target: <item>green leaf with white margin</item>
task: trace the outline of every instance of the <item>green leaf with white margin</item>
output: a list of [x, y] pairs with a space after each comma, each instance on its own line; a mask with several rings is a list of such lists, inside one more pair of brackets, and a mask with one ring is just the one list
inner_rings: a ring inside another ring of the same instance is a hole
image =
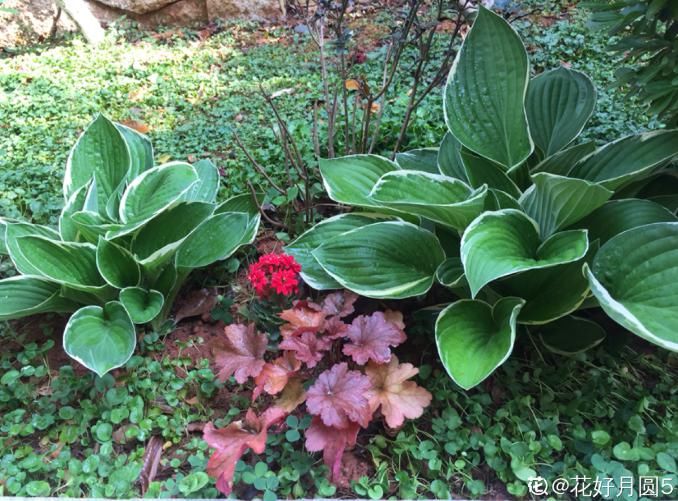
[[79, 290], [96, 293], [98, 289], [105, 287], [106, 283], [98, 270], [96, 263], [96, 247], [87, 243], [72, 243], [53, 240], [40, 236], [24, 236], [17, 239], [16, 243], [18, 250], [25, 259], [29, 261], [36, 270], [38, 275], [46, 277], [55, 282], [66, 285]]
[[122, 228], [122, 224], [112, 223], [98, 213], [84, 210], [75, 213], [70, 216], [71, 222], [77, 230], [79, 239], [96, 245], [100, 236], [107, 234], [108, 232], [115, 231]]
[[179, 162], [170, 162], [153, 168], [146, 171], [132, 181], [123, 195], [120, 204], [120, 218], [123, 223], [136, 223], [146, 221], [154, 216], [178, 203], [182, 198], [193, 186], [199, 182], [199, 177], [194, 167], [187, 163]]
[[333, 159], [321, 159], [318, 164], [324, 183], [325, 189], [332, 200], [344, 204], [368, 207], [379, 207], [368, 195], [378, 181], [384, 174], [401, 169], [397, 164], [385, 158], [375, 155], [352, 155]]
[[411, 150], [406, 152], [396, 154], [395, 161], [402, 169], [427, 172], [437, 174], [439, 173], [437, 161], [438, 155], [438, 149], [429, 147]]
[[96, 177], [99, 197], [105, 202], [126, 176], [131, 166], [130, 151], [120, 131], [116, 128], [115, 124], [100, 114], [88, 125], [77, 141], [70, 153], [67, 162], [63, 187], [64, 197], [67, 201], [75, 191], [88, 183], [91, 179]]
[[518, 200], [517, 200], [512, 196], [503, 191], [495, 189], [490, 189], [486, 198], [485, 210], [515, 209], [519, 210], [523, 210]]
[[22, 253], [18, 243], [19, 239], [26, 236], [40, 236], [54, 240], [60, 240], [59, 234], [50, 227], [20, 222], [15, 223], [10, 223], [6, 224], [5, 235], [5, 241], [8, 253], [17, 271], [24, 275], [41, 275], [39, 268], [29, 259]]
[[154, 154], [152, 144], [148, 137], [131, 128], [119, 123], [115, 123], [116, 128], [120, 131], [129, 149], [131, 161], [130, 168], [128, 173], [127, 180], [131, 181], [145, 171], [153, 167], [154, 163]]
[[152, 281], [152, 288], [162, 293], [165, 297], [169, 297], [173, 290], [177, 282], [178, 276], [178, 272], [174, 263], [169, 263], [160, 273], [156, 279]]
[[263, 203], [265, 196], [263, 193], [256, 193], [257, 200], [255, 201], [254, 196], [250, 193], [236, 195], [231, 197], [219, 204], [215, 210], [214, 214], [219, 214], [227, 212], [246, 212], [251, 216], [255, 216], [259, 214], [259, 208], [257, 204], [261, 205]]
[[177, 268], [197, 268], [207, 266], [215, 262], [225, 259], [235, 252], [242, 245], [243, 240], [249, 229], [250, 218], [248, 214], [239, 212], [230, 212], [211, 216], [200, 224], [183, 242], [177, 251], [176, 264]]
[[549, 351], [562, 355], [574, 355], [589, 350], [600, 344], [606, 338], [606, 332], [600, 325], [588, 319], [574, 316], [567, 316], [542, 326], [536, 330], [539, 334], [540, 339], [544, 345]]
[[355, 213], [337, 215], [324, 220], [314, 226], [299, 236], [285, 247], [285, 252], [293, 256], [302, 267], [301, 278], [311, 287], [318, 290], [325, 290], [342, 288], [340, 284], [325, 272], [318, 262], [312, 255], [312, 251], [331, 239], [348, 231], [385, 219], [385, 216]]
[[0, 217], [0, 255], [8, 255], [9, 253], [6, 244], [6, 228], [8, 224], [15, 221]]
[[578, 260], [585, 256], [588, 249], [587, 231], [575, 230], [557, 233], [542, 242], [539, 236], [539, 229], [537, 223], [522, 212], [512, 209], [504, 210], [485, 212], [473, 221], [463, 234], [461, 245], [461, 258], [464, 266], [465, 274], [471, 288], [472, 297], [476, 296], [480, 289], [494, 280], [524, 271], [547, 268]]
[[610, 200], [576, 224], [576, 228], [588, 229], [590, 242], [599, 239], [601, 246], [616, 235], [630, 229], [645, 225], [662, 222], [678, 222], [678, 218], [663, 206], [648, 200], [634, 199]]
[[460, 180], [468, 184], [469, 182], [461, 156], [462, 145], [450, 132], [446, 132], [438, 150], [438, 155], [437, 162], [440, 173]]
[[197, 228], [199, 224], [212, 215], [214, 208], [213, 204], [202, 202], [183, 202], [159, 214], [152, 219], [137, 233], [130, 249], [141, 265], [152, 270], [155, 270], [167, 263], [175, 254], [187, 236]]
[[526, 109], [531, 135], [535, 143], [547, 157], [561, 150], [575, 139], [581, 132], [594, 110], [596, 101], [596, 90], [590, 78], [583, 73], [563, 67], [553, 70], [544, 72], [532, 79], [528, 86], [526, 101]]
[[22, 275], [0, 280], [0, 320], [6, 320], [22, 318], [40, 313], [53, 312], [71, 312], [78, 308], [76, 304], [60, 296], [60, 285], [38, 277]]
[[80, 241], [80, 236], [78, 227], [71, 219], [72, 216], [83, 209], [89, 187], [89, 183], [76, 190], [66, 202], [61, 212], [58, 223], [59, 231], [62, 240], [75, 242]]
[[595, 142], [591, 141], [586, 143], [579, 144], [560, 151], [544, 159], [530, 170], [534, 174], [544, 172], [557, 175], [566, 176], [577, 162], [586, 156], [592, 153], [596, 149]]
[[444, 251], [435, 235], [412, 224], [400, 221], [388, 221], [370, 224], [336, 236], [315, 249], [312, 253], [324, 270], [342, 286], [366, 297], [389, 299], [400, 299], [425, 294], [432, 286], [437, 268], [445, 258]]
[[164, 297], [161, 292], [154, 290], [149, 290], [139, 287], [130, 287], [123, 289], [120, 293], [120, 302], [127, 311], [132, 322], [139, 325], [150, 322], [158, 316], [162, 309], [164, 304]]
[[453, 256], [455, 257], [449, 257], [442, 262], [436, 271], [436, 278], [441, 285], [453, 289], [469, 285], [465, 281], [463, 266], [460, 257]]
[[500, 164], [507, 170], [520, 164], [529, 157], [533, 150], [533, 144], [530, 135], [524, 106], [529, 76], [529, 66], [527, 54], [520, 38], [503, 18], [480, 6], [478, 15], [457, 56], [450, 72], [443, 96], [445, 117], [448, 128], [458, 141], [471, 151]]
[[139, 285], [141, 280], [141, 270], [139, 265], [128, 250], [112, 242], [106, 240], [100, 236], [96, 250], [96, 264], [101, 275], [108, 284], [118, 289], [122, 289]]
[[204, 159], [193, 164], [200, 180], [185, 194], [184, 199], [187, 201], [196, 201], [214, 203], [216, 199], [219, 188], [220, 180], [219, 170], [210, 160]]
[[625, 137], [607, 144], [577, 162], [568, 174], [569, 177], [574, 177], [599, 183], [609, 189], [614, 190], [635, 179], [649, 174], [654, 170], [678, 154], [678, 130], [659, 130]]
[[485, 158], [478, 156], [466, 149], [462, 149], [461, 156], [467, 177], [472, 187], [479, 188], [486, 184], [490, 188], [502, 191], [516, 198], [520, 197], [521, 192], [518, 187], [502, 169], [499, 165]]
[[586, 268], [591, 290], [606, 313], [619, 324], [642, 338], [672, 351], [678, 351], [678, 223], [657, 223], [630, 229], [610, 239], [598, 252], [590, 269]]
[[74, 313], [67, 324], [64, 333], [63, 343], [66, 353], [71, 357], [101, 377], [111, 370], [125, 364], [133, 354], [136, 344], [136, 335], [134, 325], [124, 307], [118, 302], [113, 301], [105, 304], [103, 308], [99, 306], [86, 306]]
[[546, 173], [539, 173], [532, 176], [533, 184], [523, 195], [519, 201], [527, 214], [539, 223], [542, 238], [545, 238], [575, 223], [603, 205], [612, 196], [613, 192], [597, 184], [580, 179], [564, 177]]
[[487, 189], [486, 185], [474, 191], [468, 185], [456, 179], [442, 175], [410, 170], [400, 170], [385, 174], [377, 183], [369, 196], [381, 206], [414, 215], [425, 217], [435, 222], [457, 229], [462, 230], [483, 211]]
[[458, 385], [467, 390], [479, 384], [507, 360], [511, 353], [515, 342], [518, 315], [524, 303], [520, 298], [507, 297], [501, 299], [493, 306], [478, 300], [458, 300], [443, 310], [436, 321], [435, 332], [438, 352], [443, 365], [450, 376]]

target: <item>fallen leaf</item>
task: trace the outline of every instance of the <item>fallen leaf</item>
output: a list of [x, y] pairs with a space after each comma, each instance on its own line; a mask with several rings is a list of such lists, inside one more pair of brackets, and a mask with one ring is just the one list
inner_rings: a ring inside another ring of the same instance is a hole
[[217, 480], [216, 486], [219, 491], [226, 495], [230, 494], [232, 489], [233, 477], [236, 464], [240, 458], [248, 449], [252, 449], [256, 454], [262, 454], [265, 449], [268, 429], [274, 424], [281, 421], [287, 415], [283, 409], [276, 407], [270, 407], [259, 417], [249, 408], [244, 421], [235, 421], [222, 429], [216, 429], [210, 421], [205, 425], [203, 437], [210, 447], [215, 449], [207, 464], [206, 472]]
[[389, 363], [380, 365], [370, 362], [364, 371], [372, 383], [372, 389], [370, 404], [372, 412], [376, 411], [380, 406], [387, 425], [393, 429], [402, 426], [405, 418], [410, 419], [418, 418], [423, 414], [424, 408], [430, 404], [432, 396], [429, 392], [412, 381], [406, 381], [417, 374], [419, 370], [409, 363], [399, 364], [398, 358], [394, 355]]
[[147, 134], [150, 129], [148, 125], [142, 122], [135, 120], [124, 120], [120, 122], [126, 126], [143, 134]]
[[332, 340], [327, 337], [319, 336], [312, 332], [304, 332], [297, 336], [290, 336], [279, 343], [279, 349], [292, 351], [298, 360], [305, 363], [309, 368], [313, 368], [322, 360], [324, 353], [330, 349], [332, 345]]
[[378, 103], [372, 103], [370, 107], [370, 112], [373, 113], [377, 113], [381, 109], [381, 105]]
[[211, 312], [218, 302], [218, 296], [215, 289], [211, 288], [204, 288], [192, 292], [180, 302], [178, 310], [175, 315], [175, 323], [179, 323], [183, 319], [202, 315]]
[[391, 352], [390, 347], [395, 347], [406, 340], [406, 334], [395, 323], [388, 321], [383, 312], [376, 312], [369, 316], [362, 315], [355, 318], [346, 331], [346, 336], [350, 339], [350, 343], [344, 344], [343, 353], [351, 357], [358, 364], [362, 365], [372, 360], [378, 363], [387, 363], [391, 358]]
[[253, 392], [252, 401], [260, 396], [263, 391], [270, 395], [275, 395], [282, 391], [286, 386], [291, 375], [297, 372], [301, 367], [301, 362], [295, 357], [294, 352], [288, 351], [272, 362], [265, 364], [262, 370], [255, 379], [256, 386]]
[[172, 159], [171, 155], [167, 154], [162, 154], [157, 159], [159, 164], [163, 164], [168, 162]]
[[346, 90], [360, 90], [361, 86], [359, 81], [354, 79], [347, 79], [345, 82], [345, 86]]
[[252, 323], [247, 326], [240, 324], [231, 324], [225, 328], [225, 337], [217, 339], [213, 350], [216, 365], [219, 370], [217, 378], [225, 382], [232, 374], [236, 380], [239, 384], [245, 383], [249, 377], [257, 377], [263, 368], [265, 363], [263, 357], [267, 347], [267, 336], [263, 333], [257, 333], [256, 326]]
[[303, 383], [301, 379], [297, 377], [294, 377], [289, 380], [279, 399], [275, 401], [274, 405], [289, 413], [293, 411], [306, 400], [306, 393], [303, 387]]
[[163, 452], [162, 441], [158, 436], [152, 436], [146, 446], [143, 461], [143, 465], [138, 477], [137, 480], [141, 487], [141, 493], [144, 497], [150, 483], [155, 479]]
[[340, 428], [346, 428], [353, 422], [365, 427], [369, 424], [372, 414], [369, 403], [371, 383], [369, 378], [357, 371], [348, 371], [348, 364], [344, 362], [336, 365], [320, 374], [314, 384], [308, 389], [306, 403], [309, 412], [320, 417], [325, 425]]
[[337, 428], [325, 425], [321, 419], [314, 415], [310, 426], [305, 432], [305, 447], [310, 452], [323, 451], [323, 461], [330, 471], [331, 481], [335, 481], [339, 477], [342, 457], [346, 448], [355, 445], [360, 426], [356, 423], [350, 423], [346, 428]]

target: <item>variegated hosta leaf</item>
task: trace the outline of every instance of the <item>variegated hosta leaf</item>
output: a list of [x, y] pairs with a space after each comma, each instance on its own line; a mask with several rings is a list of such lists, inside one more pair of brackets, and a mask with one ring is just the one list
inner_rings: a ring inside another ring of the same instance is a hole
[[449, 257], [441, 263], [436, 271], [436, 278], [441, 285], [452, 289], [467, 286], [465, 279], [463, 266], [460, 257]]
[[517, 318], [524, 302], [521, 298], [507, 297], [501, 299], [493, 306], [478, 300], [460, 300], [445, 308], [439, 316], [435, 328], [436, 341], [438, 352], [444, 367], [452, 379], [464, 389], [469, 389], [479, 384], [497, 369], [511, 354], [516, 336]]
[[443, 250], [435, 235], [412, 224], [399, 221], [388, 221], [370, 224], [336, 236], [314, 250], [312, 254], [326, 272], [342, 286], [366, 297], [398, 299], [425, 294], [433, 284], [436, 270], [445, 257]]
[[0, 280], [0, 320], [17, 319], [41, 313], [54, 312], [67, 312], [74, 311], [77, 307], [75, 303], [64, 298], [60, 297], [60, 285], [37, 277], [23, 275]]
[[145, 171], [153, 167], [154, 163], [154, 154], [151, 142], [147, 136], [138, 132], [135, 130], [122, 124], [116, 123], [115, 125], [124, 138], [130, 152], [131, 159], [130, 168], [127, 177], [127, 182], [132, 180]]
[[546, 238], [554, 233], [575, 223], [601, 206], [612, 196], [613, 192], [597, 184], [579, 179], [571, 178], [545, 173], [539, 173], [532, 176], [533, 184], [521, 197], [520, 202], [526, 213], [539, 223], [542, 238]]
[[61, 236], [54, 230], [46, 226], [23, 223], [10, 223], [6, 225], [5, 234], [7, 250], [10, 257], [17, 271], [25, 275], [42, 275], [38, 267], [29, 259], [25, 257], [20, 248], [18, 242], [19, 239], [26, 236], [39, 236], [54, 240], [59, 240]]
[[196, 171], [190, 164], [180, 162], [172, 162], [152, 168], [146, 171], [132, 181], [123, 195], [120, 204], [120, 218], [123, 223], [135, 223], [148, 220], [154, 216], [179, 202], [182, 198], [200, 180]]
[[130, 151], [125, 140], [115, 124], [102, 115], [98, 115], [87, 127], [81, 135], [70, 153], [67, 162], [63, 188], [65, 198], [67, 201], [77, 189], [85, 185], [95, 176], [97, 181], [97, 192], [104, 203], [127, 175], [131, 165]]
[[609, 143], [577, 162], [568, 174], [569, 177], [574, 177], [599, 183], [609, 189], [614, 190], [635, 179], [647, 175], [670, 159], [678, 154], [678, 130], [660, 130], [629, 136]]
[[379, 206], [373, 201], [368, 196], [377, 182], [385, 173], [401, 169], [397, 164], [385, 158], [375, 155], [353, 155], [332, 159], [320, 159], [319, 166], [325, 188], [330, 198], [340, 203], [359, 206], [372, 207]]
[[459, 142], [471, 151], [500, 164], [507, 170], [522, 163], [532, 153], [533, 145], [529, 132], [524, 106], [529, 74], [529, 67], [527, 54], [520, 38], [504, 19], [481, 6], [478, 15], [457, 56], [449, 75], [444, 94], [444, 109], [447, 126]]
[[678, 222], [670, 223], [657, 223], [633, 228], [617, 235], [605, 243], [597, 254], [590, 269], [586, 269], [591, 289], [604, 311], [615, 321], [637, 335], [653, 343], [673, 351], [678, 351]]
[[442, 175], [408, 170], [401, 170], [385, 174], [377, 183], [369, 196], [381, 206], [410, 214], [427, 218], [433, 221], [462, 231], [471, 221], [481, 213], [484, 207], [487, 190], [486, 185], [475, 191], [464, 183], [456, 179]]
[[583, 144], [576, 145], [560, 151], [544, 159], [530, 170], [534, 174], [544, 172], [557, 175], [566, 176], [578, 161], [595, 151], [595, 142], [591, 141]]
[[72, 315], [64, 331], [64, 348], [67, 354], [86, 367], [96, 373], [101, 377], [111, 370], [125, 364], [133, 354], [136, 343], [136, 337], [134, 325], [124, 307], [118, 302], [107, 302], [103, 308], [99, 306], [85, 306]]
[[528, 86], [526, 102], [526, 108], [531, 135], [535, 143], [547, 157], [557, 152], [566, 146], [579, 135], [594, 110], [596, 101], [596, 90], [590, 78], [583, 73], [563, 67], [542, 73], [531, 80]]
[[600, 344], [606, 338], [606, 332], [601, 326], [594, 322], [584, 318], [573, 316], [567, 316], [542, 326], [534, 330], [539, 333], [542, 342], [549, 350], [555, 353], [563, 355], [574, 355], [588, 350]]
[[661, 222], [678, 222], [678, 218], [666, 208], [652, 201], [637, 199], [610, 200], [578, 223], [575, 227], [587, 229], [590, 241], [599, 240], [602, 245], [617, 234], [636, 227]]
[[255, 201], [254, 196], [250, 193], [245, 193], [243, 194], [233, 196], [218, 205], [214, 213], [219, 214], [227, 212], [243, 212], [247, 213], [251, 216], [255, 216], [259, 214], [259, 208], [258, 203], [260, 206], [264, 199], [264, 193], [256, 193], [257, 200]]
[[0, 255], [8, 255], [9, 253], [6, 244], [6, 228], [9, 223], [15, 221], [10, 220], [0, 217]]
[[436, 174], [440, 173], [437, 162], [438, 156], [438, 148], [420, 148], [401, 153], [396, 154], [395, 162], [403, 169], [427, 172]]
[[73, 215], [83, 209], [89, 187], [88, 183], [75, 191], [67, 200], [61, 212], [58, 225], [60, 235], [62, 240], [76, 242], [81, 241], [78, 227], [71, 219]]
[[75, 213], [70, 216], [70, 223], [77, 230], [78, 240], [95, 244], [97, 243], [100, 237], [105, 235], [110, 232], [116, 231], [123, 227], [122, 225], [111, 222], [96, 212], [92, 212], [87, 210], [83, 210]]
[[369, 214], [351, 213], [337, 215], [322, 221], [306, 231], [285, 247], [285, 252], [293, 256], [302, 268], [301, 277], [308, 285], [318, 290], [338, 289], [342, 286], [326, 272], [312, 255], [312, 251], [336, 236], [377, 221], [385, 217]]
[[486, 212], [473, 221], [463, 234], [461, 245], [461, 257], [464, 267], [466, 278], [471, 288], [472, 297], [475, 297], [481, 288], [494, 280], [523, 271], [547, 268], [579, 260], [586, 254], [588, 247], [586, 232], [582, 230], [559, 232], [542, 242], [539, 236], [539, 229], [537, 223], [523, 213], [512, 208], [503, 210]]
[[141, 280], [141, 270], [139, 265], [128, 250], [110, 241], [100, 238], [97, 245], [96, 252], [96, 262], [99, 272], [107, 283], [116, 288], [120, 289], [137, 286]]
[[192, 164], [197, 173], [199, 180], [186, 194], [184, 199], [189, 202], [193, 201], [214, 203], [219, 189], [220, 177], [217, 167], [209, 160], [204, 159]]
[[468, 184], [469, 182], [461, 156], [462, 145], [450, 132], [446, 132], [438, 150], [438, 155], [437, 159], [438, 169], [442, 174], [458, 179]]
[[485, 158], [479, 156], [463, 148], [461, 152], [461, 157], [465, 170], [467, 179], [472, 187], [479, 188], [486, 185], [490, 188], [502, 191], [516, 198], [520, 197], [521, 193], [520, 189], [502, 169], [499, 165]]
[[155, 319], [161, 311], [164, 305], [164, 297], [161, 292], [154, 290], [149, 290], [139, 287], [131, 287], [123, 289], [120, 293], [120, 301], [134, 324], [143, 324], [148, 323]]

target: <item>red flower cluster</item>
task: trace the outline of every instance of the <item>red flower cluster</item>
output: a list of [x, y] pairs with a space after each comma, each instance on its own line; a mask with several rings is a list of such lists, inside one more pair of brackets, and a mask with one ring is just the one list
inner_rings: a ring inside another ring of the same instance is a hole
[[271, 254], [262, 255], [257, 262], [250, 265], [247, 277], [254, 288], [258, 296], [264, 298], [268, 296], [273, 292], [284, 296], [288, 296], [299, 291], [299, 275], [301, 267], [292, 256], [284, 254]]

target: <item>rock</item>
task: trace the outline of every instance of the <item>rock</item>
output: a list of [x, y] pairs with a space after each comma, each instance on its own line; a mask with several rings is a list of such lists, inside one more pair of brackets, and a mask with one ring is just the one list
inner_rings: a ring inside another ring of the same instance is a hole
[[204, 1], [196, 0], [179, 0], [159, 10], [140, 16], [133, 16], [144, 28], [151, 28], [162, 25], [165, 26], [183, 26], [198, 23], [204, 23], [208, 20], [206, 7]]
[[217, 19], [244, 18], [261, 21], [266, 20], [275, 20], [283, 15], [284, 0], [206, 0], [208, 19], [212, 21]]
[[[12, 47], [39, 42], [48, 38], [52, 27], [56, 9], [52, 0], [7, 0], [2, 3], [2, 7], [13, 10], [13, 12], [0, 12], [0, 47]], [[75, 30], [76, 26], [70, 19], [62, 15], [57, 24], [57, 29], [61, 31], [68, 30]]]
[[[176, 2], [176, 0], [95, 0], [99, 3], [109, 7], [130, 13], [139, 14], [145, 14], [156, 11]], [[194, 2], [198, 4], [203, 2]]]

